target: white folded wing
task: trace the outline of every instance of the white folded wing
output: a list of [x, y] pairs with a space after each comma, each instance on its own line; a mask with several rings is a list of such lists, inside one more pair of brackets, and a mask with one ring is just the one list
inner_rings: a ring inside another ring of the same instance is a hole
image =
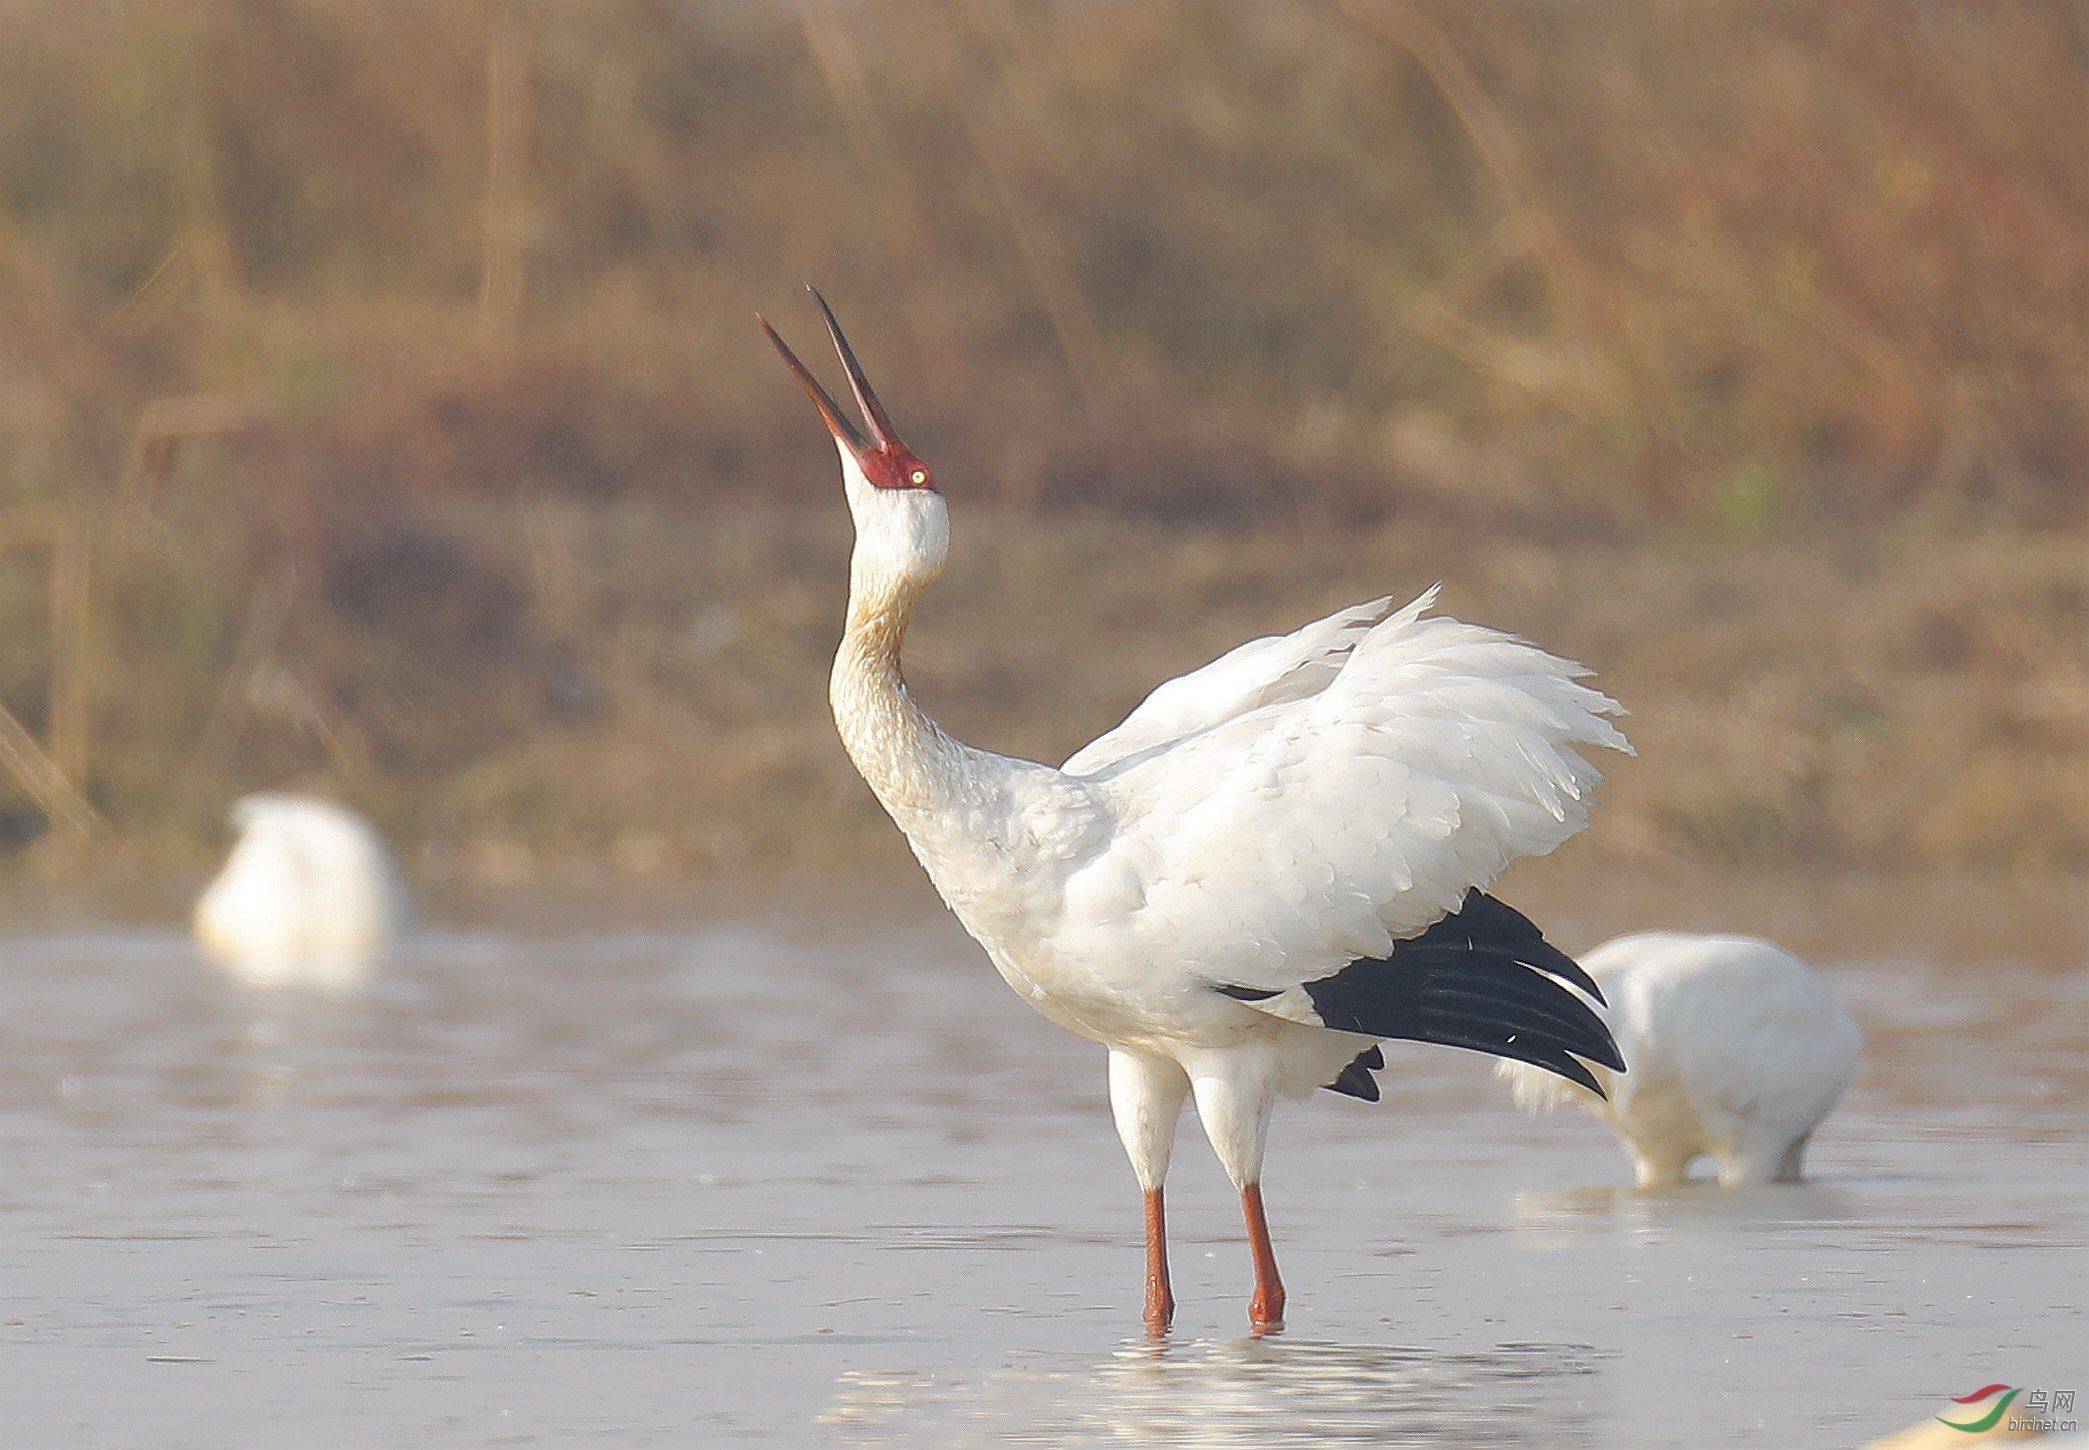
[[1576, 747], [1631, 748], [1606, 717], [1620, 713], [1616, 701], [1576, 681], [1588, 671], [1509, 635], [1446, 618], [1423, 618], [1434, 588], [1394, 614], [1378, 602], [1344, 611], [1285, 637], [1257, 641], [1157, 690], [1123, 724], [1067, 761], [1115, 811], [1118, 826], [1110, 850], [1068, 887], [1075, 913], [1121, 914], [1139, 937], [1231, 984], [1281, 989], [1320, 977], [1418, 934], [1518, 857], [1548, 853], [1584, 826], [1597, 772]]
[[[1199, 669], [1160, 684], [1119, 725], [1076, 752], [1061, 769], [1069, 775], [1092, 776], [1148, 751], [1263, 706], [1300, 699], [1324, 689], [1336, 676], [1359, 641], [1393, 611], [1391, 597], [1347, 608], [1287, 635], [1258, 638], [1240, 646]], [[1435, 595], [1433, 587], [1419, 602], [1423, 608]]]

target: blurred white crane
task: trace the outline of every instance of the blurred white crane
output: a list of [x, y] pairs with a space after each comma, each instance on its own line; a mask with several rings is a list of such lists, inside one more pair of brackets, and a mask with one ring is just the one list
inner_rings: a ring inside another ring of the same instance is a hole
[[1424, 614], [1434, 591], [1397, 610], [1386, 599], [1345, 610], [1284, 637], [1256, 640], [1157, 690], [1119, 726], [1056, 769], [965, 747], [917, 706], [900, 675], [901, 642], [915, 603], [946, 561], [949, 516], [927, 468], [899, 440], [824, 301], [819, 304], [870, 433], [852, 423], [764, 321], [762, 325], [812, 399], [836, 442], [856, 533], [846, 625], [830, 681], [833, 712], [847, 751], [947, 902], [1010, 984], [1053, 1021], [1107, 1046], [1109, 1090], [1118, 1128], [1145, 1196], [1148, 1254], [1146, 1321], [1158, 1332], [1172, 1317], [1161, 1192], [1180, 1108], [1193, 1095], [1207, 1136], [1241, 1195], [1256, 1273], [1249, 1314], [1258, 1327], [1280, 1324], [1285, 1308], [1259, 1186], [1273, 1099], [1322, 1087], [1376, 1101], [1380, 1038], [1413, 1038], [1515, 1057], [1596, 1086], [1577, 1056], [1622, 1068], [1602, 1021], [1563, 982], [1594, 986], [1524, 918], [1478, 890], [1518, 856], [1547, 853], [1582, 827], [1597, 774], [1575, 747], [1625, 748], [1610, 699], [1576, 682], [1580, 668], [1503, 634]]
[[337, 989], [353, 985], [381, 960], [408, 923], [408, 900], [389, 850], [375, 828], [357, 812], [323, 799], [285, 794], [255, 794], [236, 802], [230, 818], [240, 834], [226, 864], [197, 902], [194, 925], [197, 938], [212, 955], [238, 976], [255, 985], [297, 984]]
[[1614, 938], [1584, 955], [1582, 962], [1608, 999], [1605, 1015], [1632, 1073], [1622, 1079], [1599, 1065], [1594, 1073], [1607, 1098], [1508, 1060], [1496, 1065], [1520, 1105], [1534, 1114], [1577, 1101], [1614, 1129], [1633, 1160], [1638, 1184], [1647, 1188], [1680, 1184], [1694, 1159], [1712, 1156], [1722, 1186], [1799, 1181], [1811, 1134], [1842, 1096], [1854, 1073], [1862, 1035], [1850, 1014], [1817, 975], [1795, 956], [1769, 943], [1747, 937], [1646, 933]]

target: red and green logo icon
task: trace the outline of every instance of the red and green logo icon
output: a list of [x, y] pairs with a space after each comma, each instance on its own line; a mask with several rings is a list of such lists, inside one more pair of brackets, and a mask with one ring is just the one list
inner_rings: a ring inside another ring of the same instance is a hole
[[2022, 1392], [2021, 1388], [1995, 1383], [1983, 1387], [1967, 1395], [1953, 1398], [1952, 1404], [1966, 1408], [1952, 1413], [1971, 1417], [1963, 1419], [1952, 1419], [1941, 1415], [1934, 1417], [1944, 1426], [1970, 1434], [1983, 1434], [1994, 1428], [2007, 1412], [2010, 1405]]

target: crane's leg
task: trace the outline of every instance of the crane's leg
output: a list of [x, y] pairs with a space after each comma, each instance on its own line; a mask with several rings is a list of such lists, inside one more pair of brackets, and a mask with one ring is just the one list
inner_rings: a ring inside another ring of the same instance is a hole
[[1174, 1305], [1167, 1259], [1163, 1187], [1181, 1107], [1190, 1090], [1189, 1080], [1177, 1062], [1153, 1054], [1114, 1047], [1109, 1051], [1109, 1084], [1114, 1120], [1143, 1192], [1146, 1240], [1146, 1289], [1144, 1319], [1150, 1334], [1164, 1334], [1172, 1320]]
[[1802, 1182], [1804, 1178], [1804, 1164], [1812, 1130], [1798, 1137], [1786, 1147], [1771, 1181], [1788, 1184]]
[[1781, 1134], [1768, 1134], [1758, 1130], [1736, 1134], [1736, 1139], [1723, 1145], [1717, 1156], [1719, 1181], [1724, 1188], [1775, 1182], [1797, 1182], [1803, 1169], [1806, 1136], [1790, 1143], [1784, 1141]]
[[1171, 1325], [1175, 1307], [1168, 1266], [1163, 1187], [1143, 1190], [1146, 1240], [1146, 1276], [1143, 1318], [1150, 1335], [1161, 1336]]
[[1642, 1190], [1654, 1190], [1680, 1186], [1686, 1182], [1689, 1165], [1693, 1160], [1691, 1155], [1635, 1144], [1629, 1148], [1634, 1167], [1636, 1186]]
[[1280, 1329], [1283, 1323], [1286, 1295], [1276, 1264], [1259, 1182], [1250, 1182], [1242, 1188], [1243, 1211], [1249, 1237], [1255, 1276], [1255, 1288], [1249, 1304], [1249, 1319], [1257, 1329]]
[[1274, 1050], [1260, 1045], [1201, 1053], [1187, 1063], [1200, 1118], [1211, 1144], [1240, 1194], [1256, 1279], [1248, 1310], [1251, 1323], [1259, 1331], [1282, 1328], [1286, 1295], [1276, 1264], [1260, 1187], [1262, 1160], [1275, 1093], [1277, 1065]]

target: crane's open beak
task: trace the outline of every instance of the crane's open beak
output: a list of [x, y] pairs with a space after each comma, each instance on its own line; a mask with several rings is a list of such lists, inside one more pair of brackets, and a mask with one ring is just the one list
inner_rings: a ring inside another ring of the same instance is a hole
[[900, 446], [889, 418], [870, 385], [832, 311], [815, 288], [807, 287], [820, 309], [847, 374], [854, 395], [873, 434], [869, 439], [843, 414], [829, 394], [759, 313], [758, 322], [806, 391], [836, 439], [846, 442], [860, 459], [871, 450], [888, 450]]
[[887, 488], [931, 488], [928, 472], [898, 439], [889, 417], [874, 392], [830, 308], [815, 288], [807, 287], [821, 311], [869, 431], [869, 436], [846, 416], [822, 386], [759, 313], [757, 321], [808, 394], [835, 439], [849, 448], [871, 483]]
[[766, 320], [758, 312], [757, 319], [763, 330], [806, 391], [824, 421], [835, 438], [846, 443], [860, 458], [869, 446], [860, 431], [840, 410], [824, 388], [788, 347]]

